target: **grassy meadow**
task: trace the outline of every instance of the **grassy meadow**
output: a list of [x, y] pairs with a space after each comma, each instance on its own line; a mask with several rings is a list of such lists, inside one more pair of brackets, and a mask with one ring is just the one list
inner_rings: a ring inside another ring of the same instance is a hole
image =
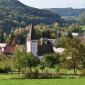
[[[79, 76], [62, 76], [62, 78], [50, 79], [23, 79], [20, 74], [19, 76], [18, 73], [11, 73], [13, 74], [9, 73], [4, 73], [2, 74], [1, 72], [0, 77], [0, 85], [83, 85], [84, 82], [85, 84], [85, 78], [82, 77], [81, 79]], [[67, 73], [72, 74], [73, 74], [73, 70], [66, 70], [62, 69], [61, 72], [64, 73], [69, 74]], [[55, 71], [56, 70], [52, 69], [48, 71], [54, 73]]]
[[82, 30], [85, 35], [85, 26], [82, 26]]
[[19, 79], [15, 80], [17, 79], [11, 80], [0, 80], [0, 85], [84, 85], [85, 83], [85, 79], [81, 78], [83, 79]]

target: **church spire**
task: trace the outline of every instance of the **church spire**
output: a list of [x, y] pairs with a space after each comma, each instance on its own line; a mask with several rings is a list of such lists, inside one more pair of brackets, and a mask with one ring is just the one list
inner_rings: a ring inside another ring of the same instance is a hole
[[30, 40], [28, 41], [33, 40], [37, 40], [36, 35], [33, 24], [32, 25], [31, 23], [30, 30], [27, 36], [27, 40]]

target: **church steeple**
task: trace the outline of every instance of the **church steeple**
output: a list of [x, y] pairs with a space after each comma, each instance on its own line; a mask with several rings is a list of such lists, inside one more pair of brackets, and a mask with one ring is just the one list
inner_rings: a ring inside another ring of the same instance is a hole
[[27, 36], [27, 40], [30, 40], [28, 41], [33, 40], [37, 40], [36, 35], [33, 24], [32, 25], [31, 23], [30, 30]]
[[27, 53], [32, 52], [34, 56], [37, 56], [38, 50], [38, 40], [37, 40], [35, 31], [33, 25], [31, 25], [29, 33], [27, 35]]

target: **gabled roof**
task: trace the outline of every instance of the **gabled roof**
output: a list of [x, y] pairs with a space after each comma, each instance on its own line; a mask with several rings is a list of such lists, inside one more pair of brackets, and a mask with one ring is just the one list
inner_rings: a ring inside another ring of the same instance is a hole
[[4, 48], [4, 53], [13, 53], [14, 51], [14, 46], [8, 46]]
[[28, 41], [32, 40], [36, 40], [36, 38], [37, 40], [36, 35], [33, 25], [31, 25], [29, 33], [27, 35], [27, 40], [30, 40]]
[[51, 53], [55, 52], [53, 50], [53, 48], [51, 44], [46, 44], [44, 45], [39, 45], [38, 48], [38, 56], [41, 56], [45, 54]]

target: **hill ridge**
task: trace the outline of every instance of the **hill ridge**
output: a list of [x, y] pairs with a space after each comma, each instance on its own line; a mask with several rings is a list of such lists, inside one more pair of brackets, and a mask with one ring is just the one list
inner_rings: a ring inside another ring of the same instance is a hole
[[3, 29], [5, 31], [9, 31], [13, 28], [22, 27], [24, 27], [31, 23], [35, 24], [34, 25], [42, 23], [49, 24], [51, 24], [55, 22], [63, 23], [64, 21], [58, 14], [50, 12], [51, 11], [42, 10], [44, 9], [39, 9], [28, 6], [25, 5], [20, 2], [21, 1], [15, 0], [0, 0], [0, 29]]

